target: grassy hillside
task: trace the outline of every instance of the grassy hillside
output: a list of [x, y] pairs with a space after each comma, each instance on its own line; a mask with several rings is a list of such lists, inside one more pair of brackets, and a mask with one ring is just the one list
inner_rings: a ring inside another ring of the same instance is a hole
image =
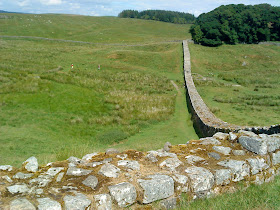
[[[80, 43], [69, 43], [34, 39], [14, 38], [0, 38], [1, 63], [0, 63], [0, 164], [7, 164], [18, 165], [32, 154], [39, 158], [40, 163], [65, 159], [72, 155], [79, 156], [96, 151], [103, 151], [108, 147], [113, 146], [123, 149], [135, 149], [145, 150], [161, 148], [166, 141], [174, 143], [183, 143], [191, 139], [197, 138], [185, 106], [182, 72], [182, 46], [178, 43], [163, 44], [153, 43], [142, 46], [91, 45]], [[6, 27], [5, 34], [12, 35], [43, 36], [53, 38], [80, 40], [93, 42], [98, 41], [97, 36], [92, 36], [95, 32], [89, 22], [94, 22], [97, 31], [108, 31], [115, 36], [106, 35], [103, 41], [134, 43], [141, 41], [146, 43], [164, 40], [181, 39], [186, 35], [181, 26], [148, 21], [108, 18], [51, 15], [41, 16], [52, 20], [55, 24], [42, 23], [22, 32], [22, 28], [31, 15], [13, 15], [14, 19], [1, 20], [1, 29]], [[172, 84], [171, 79], [180, 87], [179, 93]], [[119, 34], [119, 30], [126, 24], [127, 31]], [[56, 35], [46, 34], [50, 31], [56, 31]], [[73, 35], [69, 35], [71, 26], [74, 30]], [[77, 33], [80, 20], [82, 29]], [[144, 32], [136, 36], [137, 30]], [[62, 24], [62, 20], [67, 20], [67, 24]], [[12, 21], [10, 26], [4, 21]], [[178, 33], [172, 37], [167, 34]], [[75, 69], [70, 69], [73, 62]], [[82, 20], [87, 21], [84, 25]], [[101, 70], [97, 69], [100, 64]]]
[[215, 48], [204, 47], [200, 45], [195, 45], [189, 44], [192, 62], [192, 70], [198, 91], [210, 109], [214, 112], [216, 116], [228, 122], [240, 125], [258, 125], [262, 126], [276, 124], [280, 123], [280, 91], [280, 76], [279, 72], [280, 60], [280, 47], [276, 46], [258, 45], [227, 45]]
[[81, 41], [104, 43], [127, 43], [156, 42], [176, 40], [182, 40], [190, 37], [188, 32], [189, 28], [189, 25], [177, 25], [153, 21], [149, 21], [132, 19], [123, 19], [115, 17], [96, 17], [72, 15], [52, 15], [4, 14], [11, 17], [10, 19], [0, 19], [0, 35], [21, 36], [34, 36], [59, 39], [65, 39]]

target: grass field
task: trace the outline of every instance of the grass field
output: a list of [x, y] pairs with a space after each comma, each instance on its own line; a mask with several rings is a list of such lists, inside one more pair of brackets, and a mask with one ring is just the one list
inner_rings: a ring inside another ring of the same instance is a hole
[[192, 63], [192, 70], [194, 78], [198, 91], [208, 106], [216, 116], [227, 122], [239, 125], [247, 125], [252, 126], [254, 125], [267, 126], [280, 123], [280, 91], [280, 47], [276, 46], [258, 45], [226, 45], [216, 48], [202, 47], [204, 46], [189, 44]]
[[[103, 150], [112, 146], [122, 149], [137, 149], [142, 150], [157, 149], [163, 146], [166, 141], [173, 143], [184, 143], [190, 139], [198, 138], [192, 127], [185, 103], [182, 73], [182, 48], [180, 43], [161, 44], [153, 42], [169, 39], [182, 39], [186, 31], [181, 25], [163, 24], [159, 22], [111, 18], [102, 18], [75, 16], [47, 15], [41, 17], [50, 18], [55, 28], [47, 28], [46, 24], [40, 27], [33, 22], [35, 27], [21, 33], [21, 28], [32, 15], [15, 15], [10, 19], [0, 20], [1, 29], [6, 27], [5, 35], [14, 35], [43, 36], [45, 31], [55, 30], [59, 36], [45, 34], [49, 38], [61, 38], [94, 42], [99, 41], [91, 34], [95, 32], [92, 28], [89, 34], [84, 26], [81, 37], [72, 37], [64, 33], [72, 27], [76, 29], [79, 22], [85, 20], [89, 26], [91, 21], [105, 26], [107, 22], [115, 23], [106, 25], [108, 31], [113, 30], [115, 34], [110, 41], [109, 35], [105, 37], [109, 44], [112, 40], [117, 43], [124, 39], [129, 43], [143, 42], [148, 45], [138, 46], [92, 45], [80, 43], [69, 43], [34, 39], [14, 38], [0, 38], [1, 61], [0, 68], [0, 164], [10, 164], [18, 166], [27, 158], [33, 155], [39, 158], [40, 163], [66, 159], [72, 155], [80, 157], [85, 154]], [[128, 38], [119, 33], [116, 28], [121, 28], [126, 21]], [[147, 36], [134, 36], [140, 28]], [[180, 87], [180, 95], [172, 84], [171, 79]], [[61, 27], [61, 21], [67, 19], [66, 29]], [[7, 25], [7, 21], [12, 21], [11, 25]], [[159, 27], [159, 31], [150, 29]], [[101, 70], [96, 69], [100, 63]], [[74, 69], [70, 70], [73, 62]], [[173, 33], [172, 36], [165, 33]], [[159, 38], [153, 40], [154, 36]], [[156, 33], [160, 31], [162, 35]]]
[[273, 182], [260, 185], [252, 185], [247, 188], [241, 185], [240, 183], [238, 191], [234, 193], [229, 193], [215, 197], [214, 198], [197, 200], [194, 202], [188, 202], [188, 198], [186, 197], [183, 198], [178, 209], [185, 210], [198, 210], [196, 209], [202, 210], [206, 209], [215, 210], [227, 209], [231, 210], [242, 209], [253, 209], [258, 210], [279, 209], [280, 203], [279, 197], [280, 189], [280, 177], [278, 176]]
[[72, 15], [54, 15], [4, 14], [10, 18], [8, 19], [0, 19], [0, 35], [21, 36], [32, 36], [49, 38], [82, 41], [100, 43], [123, 43], [127, 44], [134, 43], [143, 43], [160, 42], [178, 40], [182, 40], [191, 37], [188, 32], [190, 25], [181, 25], [152, 21], [148, 21], [136, 19], [125, 19], [114, 17], [96, 17]]

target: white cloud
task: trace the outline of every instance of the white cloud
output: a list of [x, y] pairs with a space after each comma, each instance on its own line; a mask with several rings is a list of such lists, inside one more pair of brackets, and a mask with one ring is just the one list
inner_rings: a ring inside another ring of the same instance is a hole
[[62, 0], [40, 0], [41, 3], [45, 5], [59, 5], [63, 3]]
[[18, 1], [17, 3], [20, 7], [24, 7], [29, 5], [30, 3], [30, 1], [28, 0], [24, 0], [22, 1]]

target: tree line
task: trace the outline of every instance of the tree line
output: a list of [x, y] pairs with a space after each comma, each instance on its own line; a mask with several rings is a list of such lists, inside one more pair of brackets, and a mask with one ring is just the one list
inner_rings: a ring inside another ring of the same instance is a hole
[[191, 27], [190, 32], [194, 41], [203, 45], [210, 46], [218, 46], [224, 43], [228, 44], [245, 43], [251, 44], [263, 41], [280, 41], [280, 7], [275, 7], [268, 4], [251, 5], [247, 5], [240, 4], [236, 5], [230, 4], [232, 5], [221, 6], [210, 12], [201, 14], [196, 20], [195, 24]]
[[149, 20], [153, 20], [167, 22], [178, 24], [187, 24], [194, 23], [196, 18], [195, 17], [194, 15], [188, 13], [171, 11], [159, 10], [147, 10], [139, 12], [140, 11], [134, 10], [123, 10], [118, 16], [118, 17], [123, 18], [133, 18]]

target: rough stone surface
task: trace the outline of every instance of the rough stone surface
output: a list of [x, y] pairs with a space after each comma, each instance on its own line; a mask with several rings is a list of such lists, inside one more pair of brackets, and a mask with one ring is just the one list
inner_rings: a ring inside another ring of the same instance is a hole
[[236, 137], [238, 136], [233, 133], [231, 131], [229, 134], [229, 141], [233, 141], [232, 142], [237, 140], [238, 137]]
[[96, 187], [98, 183], [98, 180], [95, 176], [91, 175], [87, 177], [82, 183], [87, 186], [92, 188], [94, 190]]
[[109, 155], [112, 154], [119, 154], [120, 152], [120, 151], [114, 148], [110, 148], [106, 150], [105, 154]]
[[46, 175], [50, 175], [52, 177], [56, 176], [57, 174], [63, 170], [65, 169], [62, 167], [54, 167], [49, 169], [48, 170], [46, 173]]
[[49, 198], [38, 198], [37, 200], [39, 204], [38, 206], [38, 210], [61, 210], [62, 208], [60, 203]]
[[93, 170], [88, 170], [80, 168], [73, 167], [69, 167], [71, 168], [68, 168], [66, 175], [73, 176], [81, 176], [90, 174], [92, 171]]
[[220, 170], [216, 170], [214, 176], [215, 174], [215, 180], [217, 185], [225, 185], [229, 184], [232, 176], [231, 170], [229, 169], [218, 169]]
[[188, 167], [185, 171], [191, 180], [191, 186], [194, 193], [197, 193], [210, 190], [214, 184], [214, 175], [208, 170], [204, 168], [200, 167], [193, 166], [192, 167]]
[[257, 154], [262, 155], [266, 155], [267, 153], [267, 145], [266, 141], [258, 137], [254, 137], [243, 136], [239, 137], [239, 143], [246, 149]]
[[208, 152], [208, 156], [213, 158], [217, 160], [220, 160], [221, 158], [221, 157], [218, 153], [214, 152], [210, 152], [209, 154]]
[[7, 175], [1, 177], [7, 181], [7, 182], [12, 183], [14, 181]]
[[111, 195], [117, 202], [120, 207], [125, 207], [130, 205], [134, 203], [136, 200], [137, 195], [135, 187], [130, 183], [126, 182], [111, 186], [108, 187]]
[[68, 162], [74, 164], [75, 165], [80, 164], [81, 161], [82, 160], [76, 157], [70, 156], [72, 157], [70, 157], [66, 160], [70, 161]]
[[173, 145], [169, 142], [166, 142], [164, 146], [163, 151], [168, 152], [170, 151], [170, 147]]
[[233, 155], [238, 156], [242, 156], [246, 154], [244, 150], [232, 150]]
[[83, 210], [88, 208], [91, 204], [91, 200], [88, 199], [84, 194], [80, 193], [76, 193], [76, 195], [75, 196], [67, 195], [65, 196], [63, 200], [64, 200], [65, 208], [67, 210]]
[[177, 186], [177, 189], [178, 191], [187, 192], [189, 191], [189, 186], [187, 182], [188, 182], [188, 177], [184, 175], [176, 174], [175, 173], [173, 177], [172, 178], [181, 186]]
[[280, 163], [280, 151], [277, 152], [272, 154], [272, 164], [275, 165]]
[[149, 180], [139, 179], [138, 178], [138, 182], [143, 189], [144, 191], [143, 203], [145, 204], [150, 203], [154, 201], [170, 197], [174, 194], [174, 180], [170, 177], [166, 175], [150, 175], [145, 178]]
[[154, 163], [155, 162], [159, 161], [158, 160], [154, 154], [152, 153], [148, 153], [146, 157], [147, 159]]
[[223, 166], [232, 170], [233, 174], [232, 182], [233, 181], [235, 182], [243, 180], [244, 178], [245, 177], [250, 175], [250, 168], [248, 164], [247, 165], [245, 161], [235, 160], [230, 159], [228, 160], [222, 161], [217, 163], [218, 165]]
[[34, 172], [38, 171], [38, 162], [36, 158], [35, 157], [31, 157], [27, 159], [23, 164], [25, 165], [24, 167], [27, 171], [32, 172], [36, 173]]
[[257, 137], [259, 136], [253, 132], [250, 131], [240, 130], [237, 132], [242, 136]]
[[229, 155], [231, 151], [231, 148], [229, 147], [217, 146], [213, 146], [213, 150], [214, 150], [225, 155]]
[[181, 165], [183, 163], [177, 158], [169, 158], [160, 163], [160, 167], [166, 167], [172, 171], [174, 171], [177, 167]]
[[177, 198], [174, 197], [172, 198], [165, 199], [160, 202], [161, 209], [165, 210], [174, 209], [176, 208], [177, 202]]
[[97, 155], [99, 153], [90, 153], [92, 154], [88, 154], [82, 157], [82, 161], [90, 161], [93, 157]]
[[95, 195], [94, 197], [96, 205], [97, 210], [111, 210], [112, 208], [112, 200], [110, 195], [108, 194], [98, 194], [100, 195]]
[[27, 179], [32, 177], [33, 176], [35, 175], [30, 173], [25, 173], [20, 172], [16, 173], [13, 177], [13, 178], [18, 179]]
[[107, 177], [117, 178], [119, 175], [121, 171], [120, 169], [113, 165], [108, 163], [108, 164], [103, 165], [98, 173]]
[[7, 187], [7, 190], [12, 194], [18, 194], [16, 193], [24, 194], [29, 192], [30, 190], [26, 184], [17, 184], [15, 185], [14, 185]]
[[10, 210], [36, 210], [35, 206], [29, 201], [25, 198], [18, 198], [14, 200], [13, 200], [10, 205]]
[[280, 137], [276, 135], [275, 135], [259, 134], [259, 137], [263, 139], [267, 144], [268, 150], [268, 152], [273, 152], [280, 148]]
[[203, 145], [211, 145], [209, 144], [216, 145], [221, 145], [221, 142], [215, 138], [211, 137], [209, 137], [205, 138], [199, 139], [202, 140], [200, 144]]
[[123, 160], [119, 160], [121, 161], [118, 161], [118, 166], [122, 166], [132, 170], [140, 170], [140, 163], [139, 165], [138, 161]]
[[246, 160], [248, 161], [248, 162], [251, 167], [251, 171], [252, 175], [254, 175], [270, 167], [269, 166], [266, 162], [265, 159], [261, 158], [251, 158]]
[[33, 179], [28, 182], [31, 184], [35, 184], [39, 187], [45, 187], [52, 181], [52, 177], [48, 175], [43, 174], [41, 175], [40, 175], [36, 178]]
[[227, 140], [229, 138], [229, 134], [224, 133], [220, 132], [219, 132], [215, 134], [214, 133], [213, 137], [219, 140]]
[[13, 169], [14, 168], [10, 165], [0, 165], [0, 171], [12, 171]]
[[260, 185], [264, 183], [264, 178], [263, 174], [258, 174], [255, 176], [255, 180], [252, 182], [255, 184]]
[[185, 157], [187, 161], [189, 164], [193, 164], [200, 161], [204, 161], [205, 159], [198, 156], [192, 155], [187, 156]]
[[56, 182], [61, 182], [63, 178], [65, 173], [64, 172], [60, 172], [62, 173], [59, 173], [56, 179]]

